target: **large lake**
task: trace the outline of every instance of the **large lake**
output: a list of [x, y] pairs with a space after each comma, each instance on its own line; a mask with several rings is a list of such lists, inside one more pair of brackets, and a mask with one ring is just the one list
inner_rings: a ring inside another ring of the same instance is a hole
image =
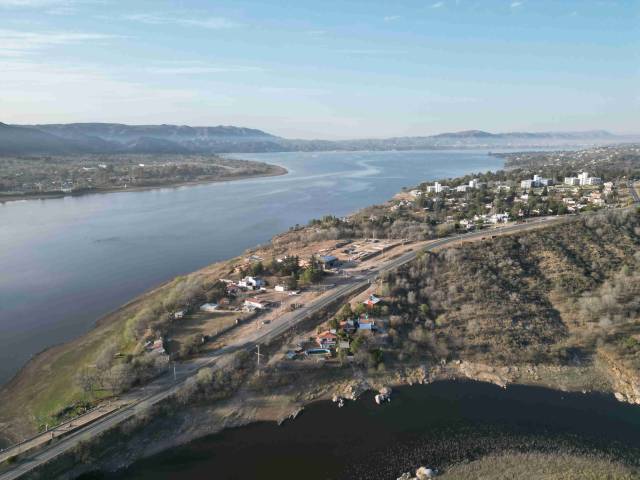
[[254, 154], [234, 155], [239, 158], [260, 160], [281, 165], [290, 171], [285, 176], [137, 192], [101, 194], [0, 204], [0, 384], [9, 380], [32, 355], [52, 345], [69, 340], [89, 330], [98, 318], [143, 292], [175, 276], [239, 254], [247, 248], [267, 241], [275, 234], [326, 214], [345, 215], [365, 206], [386, 200], [402, 188], [422, 181], [501, 168], [502, 160], [488, 155], [486, 151], [413, 151], [409, 152], [347, 152]]

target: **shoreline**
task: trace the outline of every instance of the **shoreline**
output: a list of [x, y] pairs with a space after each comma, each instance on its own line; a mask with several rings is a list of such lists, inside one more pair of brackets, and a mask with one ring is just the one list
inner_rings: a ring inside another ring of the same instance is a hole
[[[194, 404], [185, 411], [157, 421], [153, 419], [155, 410], [141, 413], [139, 422], [133, 419], [129, 437], [124, 440], [122, 452], [112, 452], [94, 463], [91, 469], [81, 466], [66, 472], [68, 479], [89, 471], [101, 470], [110, 473], [123, 473], [131, 465], [176, 447], [185, 447], [192, 443], [231, 429], [246, 427], [259, 423], [268, 423], [279, 426], [294, 420], [308, 408], [321, 403], [331, 405], [337, 396], [353, 402], [363, 401], [363, 396], [375, 393], [382, 386], [391, 386], [393, 391], [445, 382], [468, 382], [494, 386], [506, 389], [511, 386], [545, 389], [555, 393], [565, 392], [574, 394], [604, 396], [611, 400], [616, 399], [611, 390], [604, 388], [593, 388], [593, 381], [604, 380], [593, 367], [566, 367], [580, 380], [571, 386], [558, 384], [554, 380], [558, 367], [551, 365], [544, 366], [528, 365], [494, 367], [467, 362], [451, 363], [445, 366], [439, 365], [428, 366], [422, 365], [392, 369], [381, 375], [368, 376], [358, 379], [344, 379], [333, 384], [329, 380], [321, 385], [308, 385], [294, 392], [281, 387], [267, 393], [248, 390], [243, 386], [233, 397], [211, 403]], [[499, 373], [518, 371], [522, 376], [505, 381]], [[92, 445], [91, 450], [101, 451], [104, 446], [100, 439]], [[531, 378], [527, 379], [529, 368], [534, 368]], [[144, 442], [150, 436], [154, 436], [154, 442]]]
[[[89, 333], [98, 330], [102, 330], [96, 334], [105, 334], [108, 327], [117, 326], [118, 322], [127, 315], [128, 311], [135, 308], [137, 304], [149, 297], [159, 292], [168, 282], [163, 283], [151, 289], [121, 306], [97, 320], [93, 328], [83, 335], [68, 342], [53, 346], [36, 355], [6, 384], [0, 388], [0, 399], [7, 391], [8, 387], [20, 389], [22, 383], [26, 380], [20, 377], [29, 377], [29, 367], [38, 370], [38, 367], [47, 362], [47, 357], [55, 356], [60, 350], [71, 349], [80, 344], [81, 345]], [[451, 374], [451, 368], [458, 372], [459, 378], [464, 377], [497, 384], [501, 386], [508, 383], [520, 383], [518, 377], [521, 375], [515, 375], [516, 378], [510, 378], [502, 375], [498, 375], [496, 371], [505, 368], [508, 370], [513, 367], [505, 367], [486, 365], [479, 369], [473, 368], [473, 364], [468, 363], [463, 361], [462, 364], [448, 365], [446, 370], [436, 366], [436, 370], [446, 374]], [[406, 383], [421, 383], [418, 376], [415, 378], [406, 376], [407, 366], [402, 368], [390, 369], [389, 374], [386, 378], [385, 384], [395, 385]], [[331, 394], [331, 385], [323, 385], [313, 391], [308, 391], [299, 392], [307, 395], [306, 399], [302, 401], [302, 405], [314, 399], [318, 399], [323, 392], [326, 396]], [[204, 271], [218, 268], [234, 260], [229, 258], [206, 266], [189, 274], [190, 275], [197, 274]], [[633, 391], [623, 393], [619, 393], [621, 397], [627, 397], [626, 401], [630, 403], [640, 403], [640, 394], [636, 397]], [[616, 391], [620, 392], [620, 388], [607, 382], [608, 388], [602, 390], [613, 394], [620, 400]], [[228, 420], [232, 422], [244, 415], [239, 412], [229, 412], [229, 416]], [[562, 391], [566, 391], [562, 384], [552, 385], [552, 383], [544, 383], [543, 379], [543, 384], [547, 386]], [[580, 384], [577, 390], [591, 390], [591, 388], [585, 388], [587, 384]], [[427, 377], [428, 370], [423, 373], [422, 381]], [[353, 379], [345, 383], [358, 383], [358, 381]], [[226, 419], [220, 428], [226, 428]], [[550, 365], [542, 365], [538, 368], [545, 368]], [[373, 381], [377, 383], [377, 377], [373, 377]], [[260, 395], [254, 395], [253, 398], [255, 400]], [[0, 423], [0, 434], [2, 434], [2, 426]], [[219, 406], [215, 405], [211, 408], [216, 408]], [[429, 372], [429, 377], [434, 381]], [[425, 367], [419, 366], [420, 370]], [[399, 382], [393, 380], [395, 377]], [[632, 384], [630, 390], [634, 389]], [[633, 398], [634, 402], [628, 400]], [[279, 405], [280, 409], [284, 405]], [[622, 384], [627, 382], [621, 381]], [[405, 381], [402, 381], [404, 376]], [[563, 379], [556, 379], [556, 381]], [[627, 380], [622, 378], [620, 380]]]
[[59, 199], [69, 197], [79, 197], [96, 194], [103, 194], [129, 192], [138, 192], [165, 189], [171, 189], [209, 184], [244, 180], [248, 179], [263, 178], [287, 175], [290, 172], [285, 168], [279, 165], [273, 164], [268, 164], [273, 170], [272, 172], [256, 174], [232, 176], [218, 179], [207, 179], [184, 182], [171, 183], [160, 185], [137, 186], [124, 188], [110, 188], [87, 190], [83, 190], [76, 192], [55, 192], [36, 194], [0, 195], [0, 204], [33, 200], [44, 200]]

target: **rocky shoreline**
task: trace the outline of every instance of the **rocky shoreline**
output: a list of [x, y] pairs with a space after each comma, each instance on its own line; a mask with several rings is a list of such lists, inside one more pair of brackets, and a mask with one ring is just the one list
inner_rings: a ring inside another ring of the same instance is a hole
[[620, 392], [615, 389], [625, 385], [638, 385], [623, 379], [609, 384], [602, 366], [585, 366], [573, 367], [528, 365], [495, 367], [488, 365], [463, 361], [456, 361], [430, 366], [424, 365], [407, 368], [371, 377], [363, 375], [331, 384], [327, 383], [294, 395], [284, 392], [263, 395], [242, 390], [229, 399], [210, 404], [191, 406], [159, 420], [150, 420], [154, 415], [150, 412], [141, 414], [143, 418], [138, 420], [143, 426], [123, 427], [129, 438], [118, 451], [96, 460], [90, 469], [84, 465], [75, 467], [58, 478], [70, 480], [85, 472], [95, 469], [111, 472], [122, 470], [136, 461], [188, 443], [202, 437], [218, 433], [226, 429], [246, 426], [255, 422], [274, 422], [279, 425], [296, 419], [310, 404], [320, 401], [357, 401], [365, 392], [378, 391], [390, 386], [394, 389], [402, 387], [424, 385], [440, 381], [469, 380], [493, 384], [507, 389], [509, 385], [521, 385], [545, 387], [561, 391], [581, 393], [597, 392], [614, 394], [618, 400], [630, 403], [640, 403], [640, 397], [631, 395], [631, 391]]

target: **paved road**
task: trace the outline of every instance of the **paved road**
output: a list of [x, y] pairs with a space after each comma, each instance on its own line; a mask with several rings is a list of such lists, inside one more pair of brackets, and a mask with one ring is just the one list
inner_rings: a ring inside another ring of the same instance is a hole
[[499, 234], [512, 233], [546, 224], [570, 220], [570, 217], [544, 217], [521, 224], [517, 224], [435, 240], [429, 243], [423, 248], [392, 258], [375, 268], [356, 278], [349, 278], [346, 283], [331, 290], [316, 299], [307, 306], [293, 312], [286, 313], [263, 328], [244, 337], [236, 343], [224, 347], [208, 355], [176, 365], [175, 378], [172, 370], [149, 384], [133, 391], [122, 397], [122, 400], [130, 402], [127, 406], [69, 434], [48, 446], [28, 454], [20, 455], [20, 461], [14, 465], [12, 469], [0, 474], [0, 480], [12, 480], [17, 479], [58, 456], [71, 450], [79, 444], [112, 428], [151, 406], [173, 395], [189, 377], [205, 366], [220, 368], [232, 360], [230, 353], [242, 350], [253, 350], [257, 344], [268, 343], [304, 320], [342, 298], [348, 297], [365, 288], [381, 273], [393, 270], [414, 259], [419, 251], [431, 250], [465, 240], [471, 240]]
[[636, 204], [640, 203], [640, 197], [636, 190], [635, 191], [634, 182], [629, 180], [628, 185], [629, 190], [634, 202]]

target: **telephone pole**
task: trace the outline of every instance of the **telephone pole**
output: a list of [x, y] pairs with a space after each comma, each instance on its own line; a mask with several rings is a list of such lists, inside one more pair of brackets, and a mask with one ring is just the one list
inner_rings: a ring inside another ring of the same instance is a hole
[[257, 358], [257, 367], [258, 375], [260, 375], [260, 366], [261, 356], [263, 356], [264, 355], [260, 353], [260, 346], [259, 344], [256, 346], [257, 350], [257, 354], [256, 352]]

